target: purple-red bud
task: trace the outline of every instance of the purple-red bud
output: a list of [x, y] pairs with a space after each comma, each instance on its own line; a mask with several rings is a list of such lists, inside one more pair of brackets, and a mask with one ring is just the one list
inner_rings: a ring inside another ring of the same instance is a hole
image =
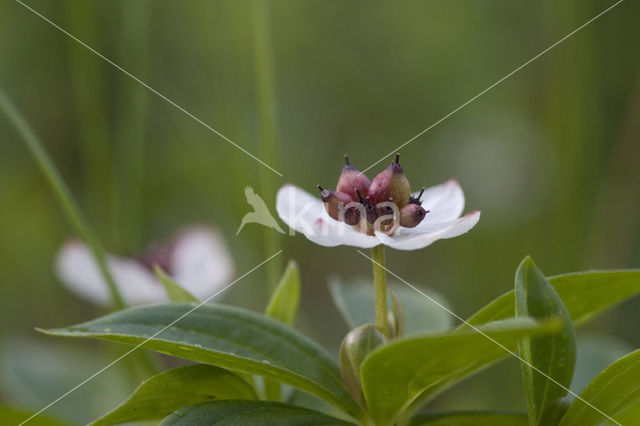
[[340, 220], [340, 213], [344, 208], [345, 205], [354, 201], [348, 195], [341, 192], [325, 189], [318, 185], [318, 187], [321, 191], [321, 197], [324, 204], [326, 210], [330, 217], [336, 220]]
[[418, 225], [426, 217], [427, 211], [418, 204], [408, 204], [400, 209], [399, 217], [400, 215], [400, 226], [408, 228], [412, 228]]
[[410, 185], [403, 171], [402, 167], [399, 163], [399, 154], [396, 154], [396, 160], [386, 169], [377, 175], [373, 180], [369, 189], [369, 196], [374, 204], [389, 201], [395, 203], [399, 209], [405, 206], [409, 201], [411, 194], [410, 189]]
[[355, 199], [355, 193], [357, 189], [365, 198], [368, 194], [371, 181], [366, 176], [353, 166], [350, 164], [348, 156], [345, 154], [345, 161], [346, 165], [343, 167], [342, 172], [336, 187], [336, 191], [344, 193], [349, 195]]

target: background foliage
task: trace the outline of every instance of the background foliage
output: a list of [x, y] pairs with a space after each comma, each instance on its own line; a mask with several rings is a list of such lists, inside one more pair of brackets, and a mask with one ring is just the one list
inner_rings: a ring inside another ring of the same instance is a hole
[[[389, 252], [387, 266], [411, 282], [423, 284], [443, 295], [463, 318], [512, 286], [515, 266], [528, 253], [548, 275], [581, 269], [640, 267], [640, 58], [637, 54], [640, 5], [627, 1], [402, 150], [404, 167], [413, 186], [434, 184], [456, 176], [466, 191], [468, 207], [483, 210], [482, 222], [469, 235], [412, 253]], [[346, 151], [357, 166], [367, 166], [610, 5], [599, 1], [435, 1], [392, 3], [379, 1], [323, 2], [278, 1], [273, 8], [274, 65], [278, 111], [278, 146], [274, 166], [286, 175], [275, 183], [293, 182], [311, 191], [317, 183], [334, 185]], [[242, 190], [250, 184], [260, 193], [261, 173], [255, 162], [16, 3], [4, 0], [0, 6], [0, 83], [37, 131], [110, 252], [136, 253], [148, 242], [192, 221], [214, 223], [226, 234], [240, 274], [265, 258], [262, 227], [249, 225], [235, 238], [240, 219], [249, 209]], [[32, 0], [28, 4], [253, 153], [259, 152], [252, 16], [246, 1], [135, 1], [48, 2]], [[11, 373], [11, 389], [2, 389], [2, 399], [27, 406], [42, 398], [51, 399], [95, 370], [87, 358], [74, 364], [74, 377], [34, 372], [25, 365], [49, 365], [63, 351], [71, 360], [79, 352], [101, 351], [98, 367], [123, 349], [89, 342], [60, 341], [35, 334], [34, 326], [56, 327], [85, 321], [101, 313], [66, 292], [52, 274], [52, 258], [70, 231], [39, 171], [5, 119], [0, 117], [0, 329], [3, 369]], [[335, 351], [347, 329], [331, 304], [327, 284], [330, 274], [346, 279], [370, 275], [368, 262], [350, 248], [323, 249], [299, 237], [282, 239], [286, 256], [298, 260], [303, 282], [298, 326]], [[433, 408], [525, 408], [517, 361], [511, 360], [436, 399]], [[578, 347], [593, 347], [594, 332], [609, 335], [612, 350], [640, 345], [637, 298], [597, 320], [588, 333], [578, 332]], [[246, 277], [225, 296], [227, 301], [263, 311], [267, 293], [266, 270]], [[103, 380], [114, 396], [107, 409], [130, 393], [134, 385], [118, 382], [116, 370]], [[82, 414], [59, 406], [51, 412], [83, 422], [104, 412], [100, 401]], [[495, 392], [483, 392], [490, 374], [500, 374]], [[607, 354], [578, 357], [577, 377], [584, 359], [607, 358]], [[48, 349], [30, 349], [36, 339]]]

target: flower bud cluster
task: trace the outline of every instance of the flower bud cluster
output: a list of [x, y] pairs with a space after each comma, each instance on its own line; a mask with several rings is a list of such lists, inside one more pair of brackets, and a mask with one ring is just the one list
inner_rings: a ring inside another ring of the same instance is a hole
[[382, 231], [391, 236], [400, 227], [412, 228], [418, 225], [425, 217], [428, 212], [421, 205], [422, 191], [418, 197], [412, 197], [409, 183], [399, 162], [399, 154], [396, 154], [395, 161], [371, 181], [362, 173], [349, 163], [349, 157], [345, 155], [345, 165], [338, 181], [335, 191], [324, 188], [318, 185], [325, 208], [330, 217], [354, 227], [361, 232], [373, 235], [375, 231]]

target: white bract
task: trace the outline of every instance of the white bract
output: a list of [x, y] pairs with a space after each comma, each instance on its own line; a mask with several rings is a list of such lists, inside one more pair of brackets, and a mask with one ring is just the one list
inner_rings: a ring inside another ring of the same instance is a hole
[[[452, 238], [465, 233], [475, 226], [480, 217], [480, 211], [473, 211], [461, 217], [465, 202], [463, 191], [456, 180], [452, 179], [442, 184], [428, 188], [423, 193], [421, 199], [423, 208], [428, 211], [423, 221], [413, 228], [400, 227], [391, 235], [376, 230], [374, 236], [360, 232], [353, 227], [330, 217], [320, 199], [291, 184], [284, 185], [278, 192], [276, 206], [279, 216], [290, 228], [290, 235], [295, 234], [294, 230], [303, 233], [308, 239], [317, 244], [328, 247], [346, 245], [364, 248], [369, 248], [382, 244], [400, 250], [416, 250], [427, 246], [440, 239]], [[414, 193], [413, 197], [418, 197], [419, 193]]]
[[[177, 233], [175, 237], [166, 244], [153, 244], [149, 251], [139, 258], [132, 258], [112, 255], [108, 255], [107, 265], [126, 304], [133, 305], [164, 302], [168, 300], [165, 290], [150, 268], [156, 263], [177, 283], [199, 299], [205, 299], [223, 287], [233, 277], [234, 271], [233, 263], [222, 235], [216, 230], [202, 226], [194, 226]], [[89, 249], [85, 244], [77, 240], [72, 240], [64, 244], [57, 256], [55, 267], [57, 275], [66, 288], [76, 295], [97, 305], [108, 306], [111, 302], [110, 294], [107, 286]]]

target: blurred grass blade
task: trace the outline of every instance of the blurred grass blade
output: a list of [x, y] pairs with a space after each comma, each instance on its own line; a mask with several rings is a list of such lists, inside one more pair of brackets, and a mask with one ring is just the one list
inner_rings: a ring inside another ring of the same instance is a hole
[[[586, 401], [611, 417], [615, 416], [640, 402], [640, 350], [636, 350], [615, 362], [599, 374], [585, 389], [579, 396]], [[598, 425], [607, 420], [605, 416], [580, 400], [575, 399], [561, 420], [560, 426], [583, 426]]]
[[557, 331], [562, 324], [554, 320], [541, 323], [520, 318], [488, 324], [482, 327], [483, 334], [474, 331], [451, 334], [447, 333], [401, 338], [373, 351], [365, 360], [361, 368], [361, 375], [363, 387], [370, 414], [376, 423], [389, 424], [406, 408], [427, 389], [442, 383], [451, 384], [496, 362], [509, 353], [501, 345], [509, 349], [515, 347], [519, 339], [525, 336], [547, 335]]
[[291, 326], [294, 323], [299, 303], [300, 291], [300, 272], [296, 261], [290, 260], [269, 302], [265, 312], [266, 316], [277, 320]]
[[191, 309], [194, 304], [173, 302], [132, 308], [114, 313], [98, 319], [67, 328], [43, 331], [52, 335], [75, 337], [93, 337], [135, 345], [144, 344], [144, 348], [195, 361], [214, 365], [236, 371], [259, 375], [297, 387], [326, 400], [339, 408], [356, 417], [363, 417], [362, 411], [350, 396], [341, 379], [338, 365], [318, 344], [280, 322], [244, 309], [218, 304], [204, 304], [155, 337], [149, 338]]
[[356, 426], [351, 423], [318, 412], [292, 405], [263, 401], [251, 401], [235, 400], [204, 403], [183, 408], [177, 411], [162, 422], [160, 426], [191, 426], [238, 425], [319, 426], [336, 426], [349, 425]]
[[[273, 57], [272, 16], [271, 12], [273, 4], [271, 0], [253, 0], [251, 5], [253, 29], [254, 65], [254, 75], [258, 110], [259, 128], [258, 139], [259, 157], [276, 168], [279, 155], [278, 148], [276, 99], [275, 81], [273, 73]], [[261, 166], [259, 170], [261, 195], [271, 209], [276, 194], [274, 177], [271, 171]], [[265, 253], [273, 253], [281, 248], [281, 239], [280, 234], [266, 227], [263, 232]], [[270, 290], [274, 291], [281, 269], [280, 259], [275, 260], [266, 265], [267, 275]]]
[[90, 424], [94, 426], [105, 426], [145, 420], [162, 419], [175, 410], [186, 406], [214, 400], [240, 399], [247, 400], [257, 399], [255, 392], [248, 383], [235, 374], [227, 370], [205, 364], [197, 364], [167, 370], [152, 377], [141, 384], [127, 400], [105, 415]]
[[[582, 325], [603, 311], [640, 292], [640, 270], [615, 270], [611, 271], [603, 271], [581, 272], [554, 276], [548, 278], [562, 300], [573, 321], [574, 326]], [[515, 313], [515, 306], [514, 291], [510, 291], [491, 302], [468, 319], [469, 324], [478, 325], [497, 320], [513, 317]], [[459, 329], [469, 329], [469, 325], [463, 324]]]
[[411, 426], [449, 426], [453, 425], [460, 426], [529, 426], [528, 420], [526, 414], [514, 413], [506, 413], [486, 411], [445, 411], [443, 412], [437, 411], [435, 412], [430, 412], [417, 415], [412, 418], [409, 424]]
[[109, 288], [113, 303], [116, 309], [122, 309], [126, 305], [107, 267], [105, 251], [74, 199], [72, 195], [37, 136], [2, 90], [0, 88], [0, 106], [9, 120], [13, 124], [41, 170], [74, 230], [90, 248], [100, 271]]
[[[571, 384], [576, 360], [576, 338], [571, 319], [561, 299], [553, 287], [528, 256], [522, 262], [516, 271], [515, 284], [515, 309], [516, 317], [532, 317], [537, 319], [562, 318], [564, 322], [563, 328], [558, 333], [548, 336], [534, 337], [525, 337], [518, 342], [520, 357], [525, 361], [521, 363], [530, 421], [532, 425], [557, 424], [544, 415], [548, 407], [558, 399], [567, 395], [567, 390]], [[548, 377], [559, 383], [562, 387], [552, 381]]]
[[154, 265], [153, 270], [156, 276], [161, 283], [164, 287], [167, 294], [170, 300], [176, 302], [200, 302], [194, 295], [171, 279], [158, 265]]

